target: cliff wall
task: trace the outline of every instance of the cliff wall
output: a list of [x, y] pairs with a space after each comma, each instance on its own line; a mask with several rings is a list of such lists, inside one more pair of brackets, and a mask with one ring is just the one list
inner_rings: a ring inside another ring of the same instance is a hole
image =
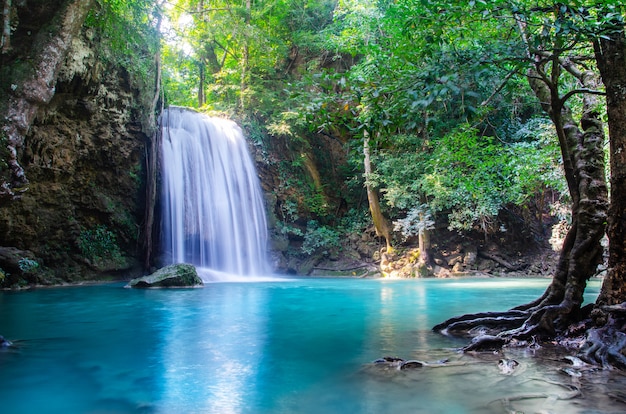
[[[29, 183], [16, 191], [17, 197], [0, 204], [0, 286], [4, 287], [68, 282], [121, 275], [127, 277], [140, 268], [142, 219], [144, 207], [145, 179], [145, 155], [152, 133], [150, 114], [154, 91], [154, 74], [130, 72], [121, 65], [97, 28], [85, 27], [72, 41], [57, 78], [52, 99], [39, 107], [17, 156]], [[29, 44], [25, 43], [25, 50], [12, 52], [14, 56], [27, 56]], [[21, 60], [4, 57], [6, 66], [16, 64]], [[2, 86], [4, 91], [8, 86], [5, 78]]]

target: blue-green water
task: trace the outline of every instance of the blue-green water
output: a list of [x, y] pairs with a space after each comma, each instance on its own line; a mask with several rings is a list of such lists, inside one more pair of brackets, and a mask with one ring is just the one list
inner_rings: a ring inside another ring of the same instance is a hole
[[[469, 312], [506, 309], [536, 299], [550, 282], [545, 279], [477, 279], [396, 281], [341, 279], [297, 279], [286, 281], [208, 284], [202, 289], [162, 290], [130, 290], [119, 284], [0, 293], [0, 334], [16, 342], [17, 347], [0, 351], [0, 411], [4, 413], [417, 413], [503, 412], [500, 399], [519, 392], [563, 392], [560, 386], [532, 379], [537, 376], [550, 377], [558, 368], [541, 366], [530, 355], [515, 355], [526, 371], [517, 376], [502, 376], [496, 366], [499, 356], [465, 357], [454, 350], [465, 343], [430, 332], [433, 325], [450, 317]], [[431, 361], [447, 358], [451, 361], [443, 367], [426, 367], [411, 372], [381, 369], [370, 362], [387, 355]], [[571, 408], [581, 407], [579, 402], [544, 399], [538, 403]], [[593, 300], [600, 286], [596, 280], [590, 285], [588, 300]]]

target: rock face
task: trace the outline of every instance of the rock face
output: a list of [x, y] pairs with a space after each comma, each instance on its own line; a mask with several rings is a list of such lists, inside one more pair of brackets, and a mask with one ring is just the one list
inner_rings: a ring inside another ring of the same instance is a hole
[[194, 266], [189, 264], [173, 264], [160, 269], [150, 275], [131, 280], [127, 286], [133, 288], [163, 288], [186, 287], [198, 287], [203, 286], [203, 282], [198, 275]]
[[150, 115], [154, 89], [154, 74], [149, 72], [141, 76], [122, 66], [96, 29], [87, 27], [72, 42], [68, 56], [58, 74], [55, 92], [49, 103], [40, 107], [17, 155], [29, 181], [18, 199], [0, 205], [0, 246], [30, 253], [28, 259], [39, 265], [36, 272], [27, 273], [5, 269], [8, 265], [0, 260], [0, 268], [10, 274], [0, 280], [0, 287], [12, 287], [30, 284], [45, 284], [114, 277], [140, 271], [141, 237], [145, 192], [145, 153], [152, 135]]

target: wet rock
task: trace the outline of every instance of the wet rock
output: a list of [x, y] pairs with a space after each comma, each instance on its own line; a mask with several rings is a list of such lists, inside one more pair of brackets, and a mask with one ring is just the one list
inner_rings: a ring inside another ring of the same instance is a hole
[[451, 254], [447, 259], [447, 264], [449, 267], [453, 267], [458, 263], [462, 263], [463, 261], [463, 255], [460, 253], [453, 253], [455, 254]]
[[566, 356], [561, 359], [561, 360], [568, 363], [573, 367], [579, 368], [582, 367], [586, 367], [588, 364], [581, 359], [575, 356]]
[[476, 265], [478, 254], [476, 247], [470, 247], [465, 253], [463, 257], [463, 262], [464, 266], [469, 267]]
[[508, 375], [512, 374], [519, 365], [519, 362], [513, 359], [503, 358], [505, 359], [500, 359], [498, 363], [498, 368], [502, 374]]
[[382, 358], [378, 359], [373, 362], [377, 366], [382, 367], [387, 369], [392, 368], [398, 370], [404, 370], [420, 368], [426, 366], [440, 366], [445, 364], [448, 360], [443, 360], [432, 363], [416, 360], [405, 360], [401, 358], [387, 356]]
[[583, 374], [579, 371], [572, 368], [565, 367], [567, 368], [562, 368], [558, 371], [562, 374], [575, 378], [580, 378], [582, 375]]
[[400, 370], [412, 369], [416, 368], [420, 368], [424, 366], [424, 363], [420, 361], [414, 360], [407, 360], [409, 361], [405, 361], [399, 366]]
[[0, 349], [5, 348], [11, 347], [13, 344], [12, 342], [6, 339], [1, 335], [0, 336]]
[[173, 264], [160, 269], [150, 275], [131, 280], [127, 286], [133, 288], [163, 288], [186, 287], [199, 287], [203, 286], [203, 282], [198, 275], [194, 266], [190, 264]]

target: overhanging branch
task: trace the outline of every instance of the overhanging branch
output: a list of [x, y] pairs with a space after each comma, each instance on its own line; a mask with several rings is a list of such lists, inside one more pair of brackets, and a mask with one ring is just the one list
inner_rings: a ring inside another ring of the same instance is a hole
[[606, 95], [606, 93], [602, 91], [585, 88], [580, 88], [582, 89], [577, 89], [570, 91], [566, 94], [560, 99], [560, 105], [563, 106], [568, 99], [577, 94], [588, 94], [604, 96]]

